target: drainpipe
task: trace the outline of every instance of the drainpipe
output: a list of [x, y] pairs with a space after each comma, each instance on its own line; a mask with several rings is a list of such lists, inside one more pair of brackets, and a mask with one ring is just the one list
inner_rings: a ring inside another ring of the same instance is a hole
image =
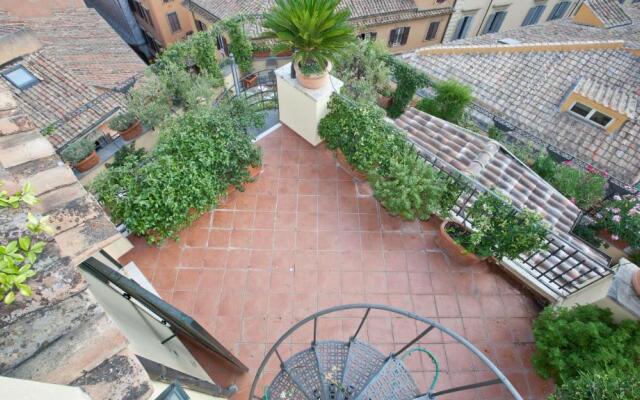
[[475, 36], [479, 36], [484, 24], [486, 18], [488, 14], [490, 9], [492, 8], [494, 1], [495, 0], [490, 0], [489, 6], [487, 8], [479, 26], [478, 31], [477, 31]]

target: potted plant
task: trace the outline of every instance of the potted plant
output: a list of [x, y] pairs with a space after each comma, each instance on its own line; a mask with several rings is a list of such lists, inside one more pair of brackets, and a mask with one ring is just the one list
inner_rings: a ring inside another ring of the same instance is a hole
[[271, 54], [271, 48], [265, 43], [253, 43], [253, 56], [256, 58], [265, 58], [270, 56]]
[[391, 106], [393, 97], [393, 93], [391, 89], [391, 87], [387, 86], [380, 91], [379, 96], [377, 100], [377, 104], [382, 108], [387, 109]]
[[539, 214], [526, 208], [516, 212], [509, 200], [492, 192], [485, 192], [477, 198], [473, 205], [467, 211], [468, 220], [472, 222], [472, 228], [447, 220], [442, 222], [437, 240], [438, 245], [453, 259], [462, 265], [470, 265], [489, 257], [499, 260], [505, 257], [513, 259], [522, 254], [537, 251], [544, 248], [548, 231]]
[[636, 195], [627, 195], [625, 196], [615, 195], [611, 200], [605, 201], [601, 210], [596, 216], [598, 220], [597, 225], [600, 229], [599, 236], [616, 247], [622, 250], [628, 247], [635, 249], [640, 248], [640, 196]]
[[350, 42], [355, 41], [354, 30], [348, 21], [350, 14], [347, 8], [339, 8], [340, 0], [277, 0], [274, 8], [266, 15], [264, 25], [267, 31], [265, 36], [276, 39], [279, 43], [274, 48], [277, 53], [286, 50], [295, 49], [293, 64], [298, 82], [305, 88], [314, 89], [322, 87], [328, 83], [331, 64]]
[[251, 73], [243, 78], [242, 80], [245, 88], [246, 89], [250, 88], [256, 85], [257, 81], [257, 75], [253, 73]]
[[117, 131], [122, 139], [126, 141], [130, 141], [137, 137], [142, 131], [142, 126], [140, 121], [136, 117], [134, 113], [130, 111], [126, 111], [117, 115], [110, 121], [109, 126], [112, 129]]
[[62, 151], [61, 156], [64, 160], [70, 163], [79, 172], [86, 172], [98, 164], [100, 160], [99, 156], [96, 152], [94, 143], [85, 138], [83, 138], [71, 143], [67, 148]]

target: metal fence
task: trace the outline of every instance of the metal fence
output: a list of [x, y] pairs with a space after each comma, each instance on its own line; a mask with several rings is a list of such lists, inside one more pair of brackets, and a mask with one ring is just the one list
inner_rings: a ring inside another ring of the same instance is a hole
[[[570, 234], [549, 230], [546, 249], [531, 253], [521, 255], [518, 260], [509, 260], [517, 265], [520, 269], [557, 296], [563, 298], [613, 273], [609, 266], [611, 261], [610, 257]], [[440, 159], [425, 149], [413, 145], [420, 156], [437, 170], [454, 180], [459, 189], [454, 206], [450, 213], [454, 220], [472, 228], [473, 224], [468, 212], [479, 195], [488, 192], [495, 195], [492, 191], [485, 187], [477, 181], [467, 176], [447, 162]], [[521, 210], [516, 206], [512, 204], [514, 215]]]

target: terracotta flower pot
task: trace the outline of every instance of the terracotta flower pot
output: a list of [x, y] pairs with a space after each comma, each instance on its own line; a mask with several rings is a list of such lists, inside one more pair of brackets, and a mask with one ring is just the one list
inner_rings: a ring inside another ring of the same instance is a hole
[[637, 295], [640, 296], [640, 270], [637, 270], [632, 278], [632, 286]]
[[245, 87], [247, 89], [252, 87], [256, 85], [257, 79], [257, 75], [253, 74], [248, 76], [243, 79], [243, 83]]
[[271, 55], [271, 51], [267, 50], [265, 51], [254, 51], [253, 54], [254, 58], [265, 58], [270, 56]]
[[309, 89], [318, 89], [323, 87], [329, 83], [329, 73], [332, 67], [330, 62], [322, 73], [306, 75], [302, 73], [299, 67], [298, 62], [295, 62], [294, 65], [297, 80], [300, 84], [302, 86]]
[[378, 97], [377, 104], [382, 108], [387, 109], [391, 106], [393, 97], [389, 96], [382, 96], [382, 95]]
[[441, 223], [436, 240], [436, 244], [453, 260], [458, 264], [464, 266], [470, 266], [478, 263], [483, 260], [483, 259], [472, 253], [468, 252], [449, 235], [445, 229], [451, 224], [458, 225], [451, 221], [445, 220]]
[[137, 137], [142, 131], [142, 126], [140, 121], [136, 121], [135, 123], [125, 130], [123, 131], [119, 131], [119, 134], [122, 139], [126, 141], [130, 141]]
[[283, 51], [276, 54], [277, 57], [288, 57], [292, 55], [294, 53], [290, 50], [285, 50], [287, 51]]
[[606, 229], [603, 229], [598, 232], [598, 237], [599, 237], [608, 243], [620, 250], [623, 250], [629, 246], [628, 242], [624, 240], [620, 239], [616, 239], [618, 240], [612, 238], [612, 234]]
[[75, 169], [79, 172], [85, 172], [96, 166], [100, 161], [100, 157], [94, 150], [91, 154], [84, 159], [74, 165]]
[[353, 168], [349, 163], [341, 150], [337, 149], [335, 153], [336, 158], [339, 164], [343, 170], [353, 177], [361, 181], [367, 181], [367, 175], [360, 171]]

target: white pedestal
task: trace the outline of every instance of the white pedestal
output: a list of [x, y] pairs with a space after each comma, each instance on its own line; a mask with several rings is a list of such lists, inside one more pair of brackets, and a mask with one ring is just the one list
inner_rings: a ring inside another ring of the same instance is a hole
[[280, 121], [286, 125], [314, 146], [318, 145], [322, 140], [318, 134], [318, 124], [327, 112], [327, 105], [332, 93], [339, 92], [343, 85], [342, 81], [330, 75], [330, 83], [319, 89], [308, 89], [301, 86], [296, 80], [290, 77], [291, 64], [289, 63], [275, 70], [277, 80]]

